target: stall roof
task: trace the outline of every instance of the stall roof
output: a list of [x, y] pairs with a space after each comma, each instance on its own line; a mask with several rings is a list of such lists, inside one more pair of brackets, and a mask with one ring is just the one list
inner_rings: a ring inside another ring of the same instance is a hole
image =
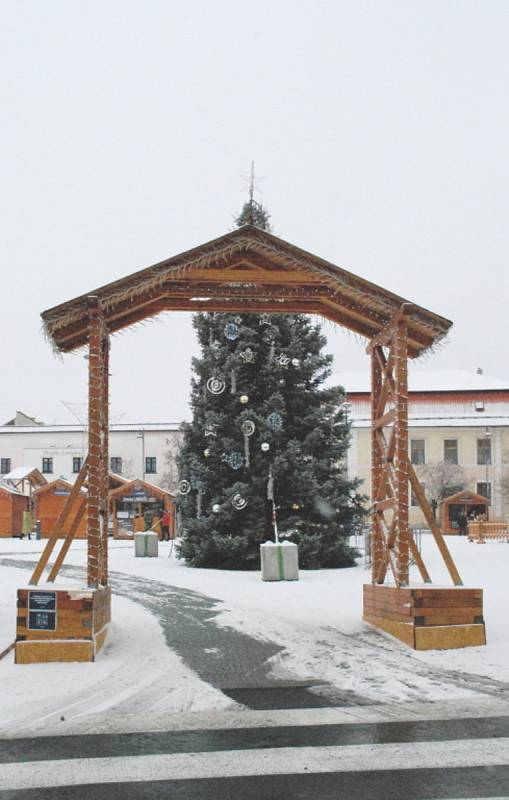
[[110, 471], [109, 474], [109, 489], [112, 490], [124, 485], [129, 482], [127, 479], [117, 474]]
[[410, 357], [415, 357], [430, 349], [444, 337], [452, 325], [450, 321], [348, 271], [252, 225], [248, 225], [47, 310], [42, 315], [46, 333], [56, 349], [68, 352], [87, 345], [90, 299], [92, 295], [100, 303], [108, 331], [112, 333], [169, 310], [270, 313], [308, 313], [321, 315], [369, 340], [384, 328], [407, 302], [408, 350]]
[[[53, 490], [57, 486], [62, 486], [70, 490], [73, 488], [73, 484], [63, 478], [58, 478], [51, 482], [37, 488], [33, 493], [35, 495], [39, 495], [47, 492]], [[80, 490], [81, 494], [86, 492], [86, 488], [81, 488]]]
[[110, 499], [115, 499], [130, 494], [133, 490], [142, 488], [146, 490], [146, 492], [162, 499], [169, 497], [173, 499], [174, 495], [166, 490], [140, 479], [135, 479], [127, 482], [115, 489], [110, 490], [109, 495]]
[[47, 483], [46, 479], [36, 466], [20, 466], [1, 476], [3, 481], [19, 482], [21, 481], [28, 480], [35, 484], [43, 485]]
[[13, 486], [12, 485], [1, 482], [0, 483], [0, 491], [19, 496], [27, 497], [29, 496], [17, 489]]
[[444, 504], [456, 503], [469, 503], [489, 505], [489, 500], [485, 497], [468, 490], [463, 490], [440, 501]]

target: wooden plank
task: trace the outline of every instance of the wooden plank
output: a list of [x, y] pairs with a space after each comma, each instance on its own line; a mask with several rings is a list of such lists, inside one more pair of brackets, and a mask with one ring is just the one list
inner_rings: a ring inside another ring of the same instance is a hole
[[31, 642], [17, 642], [15, 649], [15, 660], [16, 664], [44, 663], [54, 662], [89, 662], [94, 660], [94, 645], [92, 641], [45, 642]]
[[[447, 608], [464, 607], [465, 602], [462, 598], [446, 597], [435, 598], [432, 597], [428, 598], [424, 598], [420, 601], [421, 605], [415, 607], [426, 609], [431, 608]], [[482, 609], [483, 605], [483, 598], [473, 597], [468, 599], [468, 607], [473, 608]]]
[[[202, 281], [219, 283], [221, 286], [226, 283], [268, 283], [276, 285], [299, 285], [318, 286], [322, 285], [318, 276], [302, 271], [287, 270], [249, 269], [241, 269], [229, 267], [225, 269], [215, 268], [200, 269], [192, 268], [187, 271], [185, 277], [191, 291], [193, 291], [193, 284], [202, 282]], [[182, 275], [177, 274], [166, 279], [167, 283], [174, 281], [182, 281]]]
[[456, 598], [463, 599], [464, 601], [470, 598], [482, 598], [483, 594], [483, 590], [478, 588], [462, 587], [461, 588], [455, 587], [432, 587], [414, 587], [411, 589], [412, 593], [415, 598]]
[[88, 471], [88, 455], [84, 462], [62, 510], [61, 514], [56, 522], [55, 527], [51, 536], [48, 540], [42, 554], [29, 582], [32, 585], [37, 585], [52, 553], [69, 515], [73, 508], [76, 500], [79, 496], [82, 487], [86, 479]]
[[415, 648], [415, 630], [414, 625], [398, 621], [385, 619], [380, 617], [364, 614], [363, 618], [365, 622], [393, 636], [406, 644], [411, 648]]
[[383, 428], [388, 426], [395, 422], [396, 418], [396, 410], [392, 409], [384, 414], [383, 416], [375, 420], [374, 425], [375, 429]]
[[377, 595], [381, 597], [396, 598], [398, 603], [399, 602], [403, 603], [411, 600], [413, 589], [406, 587], [401, 587], [371, 584], [363, 584], [363, 590], [366, 595], [371, 596]]
[[456, 610], [455, 613], [450, 613], [428, 617], [429, 616], [415, 618], [415, 622], [416, 626], [438, 626], [470, 624], [479, 624], [484, 622], [482, 615], [463, 612]]
[[383, 500], [376, 500], [374, 504], [373, 504], [375, 511], [382, 511], [393, 508], [396, 502], [394, 497], [390, 497]]
[[69, 626], [69, 625], [61, 630], [53, 631], [31, 630], [24, 628], [17, 629], [16, 636], [17, 640], [31, 641], [46, 640], [83, 639], [92, 639], [93, 635], [93, 631], [91, 627], [80, 625]]
[[87, 509], [87, 501], [84, 497], [78, 509], [72, 524], [63, 542], [58, 555], [47, 579], [49, 583], [54, 582], [56, 578], [80, 524]]
[[432, 511], [412, 465], [408, 461], [408, 475], [412, 488], [434, 537], [436, 543], [452, 580], [455, 585], [463, 585], [461, 578], [446, 544], [443, 536], [435, 521]]
[[[369, 616], [373, 616], [382, 619], [396, 621], [411, 625], [414, 625], [414, 619], [408, 615], [404, 614], [400, 611], [392, 609], [388, 609], [380, 608], [379, 606], [366, 604], [364, 607], [364, 617]], [[472, 622], [472, 619], [467, 621]]]
[[442, 626], [426, 627], [419, 627], [415, 628], [415, 649], [420, 650], [443, 649], [454, 649], [472, 646], [481, 646], [486, 644], [486, 634], [484, 624], [477, 624], [473, 625]]

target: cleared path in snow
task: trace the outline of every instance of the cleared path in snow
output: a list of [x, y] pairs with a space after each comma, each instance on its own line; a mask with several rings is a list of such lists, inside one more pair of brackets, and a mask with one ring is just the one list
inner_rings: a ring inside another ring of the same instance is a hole
[[[225, 692], [228, 697], [254, 709], [362, 705], [403, 699], [416, 700], [488, 696], [503, 698], [509, 696], [509, 684], [486, 676], [448, 669], [416, 659], [407, 648], [371, 629], [364, 629], [362, 633], [344, 634], [330, 627], [314, 628], [278, 621], [277, 641], [272, 629], [272, 641], [258, 635], [250, 635], [251, 619], [247, 620], [246, 632], [225, 623], [225, 603], [201, 593], [143, 577], [114, 572], [110, 576], [114, 592], [141, 604], [155, 616], [161, 626], [168, 644], [203, 681]], [[125, 713], [143, 711], [144, 703], [154, 705], [156, 687], [146, 686], [125, 700]], [[0, 560], [1, 565], [31, 570], [33, 562], [5, 557]], [[78, 567], [66, 567], [63, 574], [81, 578], [84, 572]], [[239, 614], [230, 615], [234, 624], [239, 624]], [[164, 676], [156, 690], [164, 692]], [[117, 712], [122, 713], [121, 697]], [[252, 626], [259, 631], [260, 624]]]

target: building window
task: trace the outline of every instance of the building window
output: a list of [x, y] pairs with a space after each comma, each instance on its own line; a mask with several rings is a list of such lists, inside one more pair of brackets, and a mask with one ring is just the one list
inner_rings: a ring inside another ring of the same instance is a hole
[[120, 457], [111, 457], [110, 460], [110, 470], [115, 473], [118, 474], [122, 474], [122, 458]]
[[[413, 489], [411, 489], [410, 496], [410, 503], [412, 507], [418, 507], [421, 505], [420, 504], [416, 495]], [[421, 487], [424, 493], [425, 493], [425, 483], [420, 483]]]
[[477, 465], [487, 465], [491, 464], [491, 439], [489, 438], [477, 439]]
[[414, 465], [420, 465], [425, 463], [425, 439], [411, 439], [411, 463]]
[[445, 439], [444, 442], [444, 461], [448, 463], [454, 464], [458, 464], [458, 439]]
[[83, 458], [79, 456], [75, 457], [77, 456], [73, 457], [73, 463], [72, 470], [75, 474], [79, 473], [83, 465]]
[[0, 474], [4, 475], [10, 472], [11, 470], [11, 459], [9, 458], [1, 458], [0, 461]]
[[477, 482], [477, 494], [481, 495], [491, 501], [491, 482]]
[[53, 458], [51, 457], [43, 457], [42, 460], [42, 473], [44, 474], [48, 474], [53, 473]]
[[150, 474], [155, 474], [157, 471], [157, 461], [156, 457], [145, 457], [145, 473]]

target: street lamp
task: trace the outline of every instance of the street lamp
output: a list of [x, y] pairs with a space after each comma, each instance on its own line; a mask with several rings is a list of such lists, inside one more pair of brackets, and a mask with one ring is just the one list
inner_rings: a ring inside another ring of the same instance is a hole
[[486, 454], [486, 465], [485, 463], [486, 471], [485, 477], [486, 487], [486, 493], [489, 505], [491, 505], [491, 492], [489, 486], [489, 465], [491, 461], [492, 457], [491, 436], [491, 432], [486, 425], [485, 436], [490, 443], [490, 448], [489, 453]]
[[137, 438], [141, 439], [142, 449], [142, 480], [145, 481], [145, 432], [143, 427], [137, 434]]

